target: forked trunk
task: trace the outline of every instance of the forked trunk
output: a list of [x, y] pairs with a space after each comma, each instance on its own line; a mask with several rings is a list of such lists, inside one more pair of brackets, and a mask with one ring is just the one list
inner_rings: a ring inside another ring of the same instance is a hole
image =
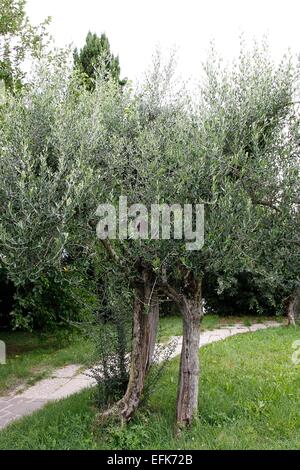
[[158, 324], [159, 306], [156, 292], [152, 290], [153, 285], [147, 272], [144, 273], [144, 285], [136, 287], [135, 292], [133, 319], [133, 337], [131, 359], [129, 380], [126, 392], [124, 396], [119, 403], [119, 408], [121, 411], [122, 418], [128, 421], [136, 410], [139, 404], [144, 387], [146, 376], [152, 361], [156, 338]]
[[202, 309], [201, 284], [193, 280], [188, 295], [182, 297], [181, 312], [183, 316], [183, 339], [180, 363], [179, 378], [177, 400], [177, 425], [180, 427], [190, 425], [197, 412], [198, 406], [198, 393], [200, 369], [199, 362], [200, 322], [203, 314]]

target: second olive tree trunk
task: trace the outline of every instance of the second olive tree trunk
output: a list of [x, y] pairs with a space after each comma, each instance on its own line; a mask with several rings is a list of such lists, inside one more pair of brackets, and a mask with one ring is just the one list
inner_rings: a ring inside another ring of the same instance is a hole
[[197, 412], [198, 406], [198, 396], [200, 369], [199, 362], [200, 322], [203, 314], [202, 307], [201, 286], [198, 282], [196, 288], [188, 297], [184, 296], [181, 305], [181, 311], [183, 318], [183, 341], [180, 361], [179, 378], [177, 400], [177, 410], [176, 414], [178, 426], [183, 426], [190, 425]]

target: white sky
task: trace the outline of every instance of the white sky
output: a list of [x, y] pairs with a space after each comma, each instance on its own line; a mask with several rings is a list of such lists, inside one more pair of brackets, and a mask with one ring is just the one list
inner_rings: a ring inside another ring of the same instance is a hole
[[72, 43], [79, 47], [83, 45], [88, 29], [99, 34], [105, 32], [109, 39], [113, 53], [119, 55], [122, 75], [132, 79], [139, 78], [151, 62], [151, 55], [158, 44], [164, 52], [176, 46], [178, 52], [179, 72], [184, 77], [198, 78], [201, 62], [205, 59], [210, 40], [215, 39], [217, 48], [225, 58], [231, 59], [237, 52], [239, 45], [239, 36], [243, 32], [247, 41], [255, 38], [259, 39], [267, 33], [274, 58], [279, 58], [289, 47], [296, 53], [300, 52], [300, 0], [295, 0], [27, 0], [27, 11], [33, 23], [38, 23], [47, 16], [52, 16], [52, 24], [50, 30], [55, 39], [57, 47]]

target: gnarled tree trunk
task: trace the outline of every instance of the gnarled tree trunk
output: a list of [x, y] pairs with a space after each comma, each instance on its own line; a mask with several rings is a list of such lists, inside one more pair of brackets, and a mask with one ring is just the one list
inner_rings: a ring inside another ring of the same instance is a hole
[[200, 368], [199, 361], [200, 322], [203, 314], [202, 306], [201, 287], [200, 281], [193, 281], [191, 288], [191, 292], [184, 296], [181, 305], [181, 312], [183, 316], [183, 339], [180, 363], [179, 378], [177, 400], [177, 423], [179, 427], [183, 426], [190, 425], [198, 409], [198, 395]]
[[288, 325], [290, 325], [295, 326], [297, 321], [298, 321], [300, 314], [300, 291], [299, 289], [294, 292], [286, 299], [285, 300], [285, 305], [288, 321]]
[[133, 334], [131, 358], [129, 380], [126, 392], [124, 396], [116, 405], [102, 415], [107, 417], [111, 414], [119, 414], [126, 422], [130, 419], [136, 410], [140, 402], [145, 383], [146, 376], [152, 361], [157, 333], [159, 314], [159, 306], [157, 293], [153, 288], [153, 283], [151, 275], [145, 270], [143, 273], [143, 283], [137, 284], [135, 288], [135, 295], [133, 313]]
[[176, 302], [183, 317], [183, 339], [180, 362], [179, 377], [177, 399], [177, 409], [176, 414], [178, 427], [182, 427], [191, 424], [198, 408], [198, 391], [200, 371], [199, 360], [200, 323], [203, 316], [202, 299], [202, 283], [200, 279], [195, 278], [192, 272], [188, 271], [185, 267], [181, 267], [183, 275], [182, 282], [179, 288], [172, 286], [167, 278], [166, 271], [163, 272], [161, 286], [162, 291]]
[[193, 418], [198, 409], [198, 391], [200, 370], [199, 367], [199, 351], [200, 329], [200, 314], [197, 307], [196, 309], [193, 305], [189, 305], [183, 315], [183, 339], [180, 363], [177, 402], [177, 410], [176, 414], [177, 418], [177, 422], [179, 426], [191, 424]]

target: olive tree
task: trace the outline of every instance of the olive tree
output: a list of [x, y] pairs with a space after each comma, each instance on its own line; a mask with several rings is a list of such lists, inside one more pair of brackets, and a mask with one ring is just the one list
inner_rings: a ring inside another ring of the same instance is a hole
[[[220, 291], [231, 286], [237, 272], [243, 271], [264, 279], [271, 285], [282, 285], [287, 274], [291, 291], [297, 287], [298, 278], [289, 269], [285, 258], [297, 244], [288, 237], [289, 229], [298, 225], [295, 197], [299, 183], [298, 116], [294, 102], [296, 71], [288, 58], [275, 67], [264, 50], [258, 49], [241, 55], [240, 60], [232, 69], [222, 68], [213, 54], [205, 67], [206, 75], [200, 88], [192, 97], [176, 82], [172, 62], [163, 66], [159, 56], [141, 86], [134, 89], [129, 82], [121, 89], [115, 81], [99, 74], [92, 94], [83, 88], [75, 75], [70, 77], [65, 69], [57, 70], [49, 77], [49, 70], [42, 72], [31, 88], [19, 98], [11, 98], [1, 130], [1, 203], [4, 208], [0, 233], [1, 262], [6, 265], [11, 277], [34, 275], [41, 265], [60, 261], [63, 251], [79, 250], [87, 257], [93, 257], [97, 244], [101, 244], [103, 252], [124, 276], [134, 292], [132, 345], [129, 380], [125, 395], [105, 415], [116, 414], [126, 421], [130, 419], [140, 402], [155, 342], [159, 295], [167, 296], [177, 303], [183, 319], [183, 343], [180, 363], [177, 405], [177, 422], [179, 426], [191, 423], [198, 407], [200, 321], [203, 316], [202, 282], [211, 273], [217, 276]], [[149, 232], [153, 204], [169, 210], [171, 236]], [[192, 251], [190, 243], [197, 242], [203, 227], [196, 211], [198, 205], [199, 215], [203, 204], [205, 215], [205, 244]], [[184, 238], [180, 211], [186, 206], [189, 221], [197, 227]], [[121, 203], [128, 221], [107, 218]]]
[[177, 423], [189, 424], [197, 411], [199, 366], [198, 354], [199, 338], [199, 324], [203, 313], [201, 309], [201, 283], [211, 272], [218, 276], [220, 291], [233, 282], [235, 273], [243, 271], [262, 279], [274, 288], [288, 282], [297, 286], [300, 278], [294, 273], [299, 265], [299, 253], [293, 272], [288, 274], [287, 253], [293, 253], [293, 245], [287, 236], [287, 226], [291, 221], [296, 194], [299, 187], [299, 116], [295, 100], [298, 72], [287, 57], [277, 66], [272, 63], [266, 49], [257, 48], [248, 53], [242, 51], [238, 62], [231, 69], [223, 68], [213, 53], [205, 67], [206, 77], [200, 91], [199, 104], [190, 112], [192, 129], [185, 149], [182, 149], [183, 159], [181, 174], [177, 170], [173, 184], [177, 188], [176, 177], [182, 181], [179, 193], [194, 203], [205, 203], [205, 244], [201, 250], [183, 254], [177, 253], [177, 277], [174, 272], [175, 263], [162, 267], [161, 286], [177, 303], [183, 315], [183, 337], [177, 405]]
[[[202, 281], [212, 273], [217, 274], [220, 291], [233, 283], [237, 272], [243, 271], [264, 279], [271, 286], [282, 285], [286, 271], [286, 252], [291, 252], [291, 245], [288, 241], [286, 228], [291, 219], [295, 188], [299, 181], [299, 162], [297, 138], [298, 115], [294, 100], [297, 71], [289, 59], [285, 59], [277, 66], [272, 63], [266, 50], [258, 48], [248, 53], [242, 53], [239, 62], [230, 69], [222, 68], [213, 55], [205, 66], [206, 77], [198, 95], [191, 100], [183, 93], [173, 93], [170, 87], [170, 68], [163, 75], [157, 68], [135, 99], [124, 109], [123, 126], [116, 145], [119, 149], [112, 152], [116, 186], [110, 186], [108, 201], [116, 203], [118, 195], [126, 194], [128, 201], [141, 203], [149, 208], [151, 204], [205, 204], [205, 243], [202, 249], [190, 251], [186, 249], [186, 240], [149, 240], [141, 229], [141, 207], [136, 205], [130, 213], [133, 229], [131, 240], [111, 241], [107, 239], [101, 241], [115, 262], [121, 264], [128, 276], [132, 275], [142, 288], [137, 294], [135, 328], [130, 385], [124, 397], [112, 411], [120, 410], [122, 417], [128, 420], [136, 408], [143, 388], [144, 376], [141, 360], [150, 326], [145, 319], [144, 308], [149, 302], [145, 287], [148, 283], [148, 292], [158, 289], [177, 303], [183, 318], [183, 342], [180, 366], [177, 405], [177, 424], [182, 425], [190, 424], [197, 411], [198, 403], [199, 363], [198, 353], [202, 304]], [[290, 282], [297, 286], [297, 277], [289, 276]]]

